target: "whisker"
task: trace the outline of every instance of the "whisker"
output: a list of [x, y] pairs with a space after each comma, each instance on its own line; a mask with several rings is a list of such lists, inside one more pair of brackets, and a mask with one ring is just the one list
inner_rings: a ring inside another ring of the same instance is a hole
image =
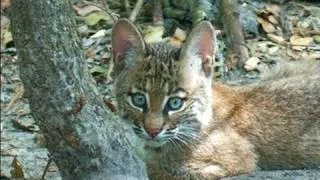
[[169, 142], [171, 142], [171, 144], [175, 149], [175, 147], [180, 151], [182, 152], [184, 150], [182, 146], [180, 145], [179, 140], [178, 142], [175, 138], [171, 138], [170, 137]]
[[174, 143], [175, 141], [176, 147], [178, 147], [180, 151], [184, 151], [184, 149], [181, 144], [182, 143], [178, 143], [180, 142], [176, 140], [178, 139], [173, 139]]
[[198, 134], [190, 132], [186, 133], [181, 133], [179, 134], [185, 138], [193, 140], [199, 140], [200, 136], [199, 138]]
[[178, 141], [187, 146], [188, 145], [188, 141], [187, 141], [179, 135], [177, 135], [176, 138], [178, 140], [180, 140]]
[[200, 139], [200, 138], [197, 133], [191, 132], [185, 132], [181, 130], [180, 129], [179, 133], [176, 134], [176, 135], [179, 139], [184, 141], [188, 143], [189, 144], [195, 141], [201, 140]]

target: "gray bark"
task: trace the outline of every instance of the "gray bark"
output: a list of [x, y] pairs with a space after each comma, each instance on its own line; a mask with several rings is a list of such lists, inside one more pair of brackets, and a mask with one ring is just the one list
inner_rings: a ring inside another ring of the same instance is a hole
[[81, 45], [75, 29], [75, 21], [73, 12], [69, 1], [63, 0], [13, 0], [11, 12], [12, 31], [19, 58], [20, 76], [29, 95], [29, 102], [33, 117], [39, 126], [47, 141], [47, 147], [59, 169], [62, 179], [147, 179], [146, 171], [143, 163], [133, 151], [126, 139], [118, 118], [114, 118], [104, 106], [102, 101], [99, 97], [91, 77], [88, 73], [85, 61], [81, 54]]

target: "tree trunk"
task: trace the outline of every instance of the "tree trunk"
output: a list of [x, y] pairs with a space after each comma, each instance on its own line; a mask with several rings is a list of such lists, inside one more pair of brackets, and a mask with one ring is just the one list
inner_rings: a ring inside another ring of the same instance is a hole
[[118, 118], [113, 118], [110, 112], [105, 107], [95, 88], [92, 78], [88, 73], [85, 61], [81, 54], [80, 43], [75, 27], [75, 18], [69, 1], [63, 0], [13, 0], [11, 12], [12, 31], [19, 56], [20, 76], [29, 95], [29, 102], [33, 117], [39, 126], [47, 141], [47, 147], [59, 169], [62, 179], [147, 179], [146, 171], [143, 163], [133, 151], [125, 137]]
[[230, 79], [239, 79], [240, 75], [244, 74], [245, 71], [244, 66], [245, 62], [248, 60], [249, 56], [248, 51], [245, 45], [245, 40], [243, 34], [241, 25], [239, 19], [239, 12], [237, 8], [237, 2], [233, 0], [219, 0], [217, 3], [221, 18], [221, 22], [223, 22], [224, 29], [227, 35], [227, 45], [229, 49], [227, 60], [226, 64], [229, 71], [228, 75]]

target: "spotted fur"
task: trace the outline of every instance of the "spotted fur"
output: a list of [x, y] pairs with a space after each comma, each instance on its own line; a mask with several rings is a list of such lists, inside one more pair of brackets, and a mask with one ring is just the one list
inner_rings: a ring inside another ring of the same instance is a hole
[[[191, 32], [181, 49], [173, 47], [166, 43], [146, 44], [133, 24], [125, 20], [120, 20], [113, 28], [112, 42], [116, 76], [114, 88], [119, 113], [135, 134], [130, 141], [136, 148], [138, 153], [146, 163], [150, 179], [186, 180], [191, 179], [215, 179], [226, 176], [236, 175], [252, 171], [259, 166], [266, 169], [289, 169], [309, 167], [314, 168], [320, 166], [320, 75], [316, 73], [299, 74], [295, 76], [276, 79], [243, 87], [232, 87], [217, 83], [213, 83], [211, 72], [215, 48], [214, 30], [208, 21], [199, 23]], [[320, 65], [316, 64], [312, 69], [319, 69]]]

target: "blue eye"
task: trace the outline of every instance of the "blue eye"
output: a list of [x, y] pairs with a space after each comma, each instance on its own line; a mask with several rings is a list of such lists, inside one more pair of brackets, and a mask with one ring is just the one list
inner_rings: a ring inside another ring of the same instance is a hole
[[169, 111], [176, 111], [180, 109], [183, 105], [184, 101], [185, 100], [179, 97], [173, 97], [169, 99], [167, 103], [167, 107]]
[[137, 92], [139, 93], [133, 93], [131, 96], [131, 100], [134, 106], [141, 108], [144, 108], [146, 105], [146, 98], [144, 94]]

